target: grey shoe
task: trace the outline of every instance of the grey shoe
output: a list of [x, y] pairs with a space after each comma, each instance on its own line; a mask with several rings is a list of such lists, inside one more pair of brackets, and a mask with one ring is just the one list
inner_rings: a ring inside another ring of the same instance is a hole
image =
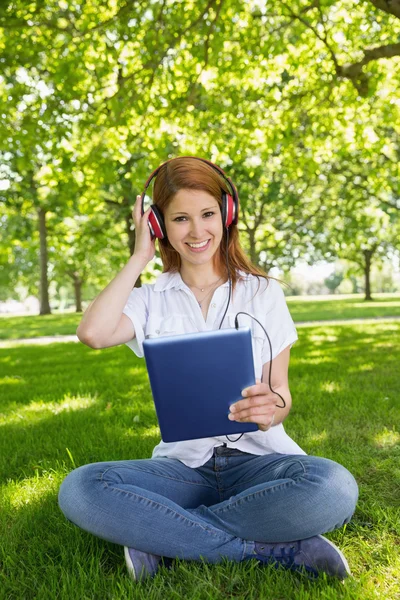
[[141, 581], [146, 578], [154, 576], [158, 569], [159, 564], [161, 560], [161, 556], [156, 555], [139, 551], [133, 548], [124, 547], [124, 554], [129, 574], [133, 580]]
[[280, 564], [286, 568], [294, 570], [300, 570], [304, 569], [313, 576], [317, 577], [320, 572], [324, 572], [329, 575], [337, 577], [342, 580], [351, 574], [347, 560], [339, 549], [331, 542], [320, 534], [313, 537], [299, 541], [280, 543], [267, 543], [255, 542], [255, 558], [265, 564], [270, 563]]

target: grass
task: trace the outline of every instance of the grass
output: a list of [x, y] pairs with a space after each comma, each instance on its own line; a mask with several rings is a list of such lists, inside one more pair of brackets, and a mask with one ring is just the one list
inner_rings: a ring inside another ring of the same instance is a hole
[[287, 297], [287, 301], [290, 311], [295, 322], [340, 319], [352, 319], [400, 316], [400, 294], [373, 294], [373, 301], [365, 301], [363, 295], [357, 294], [352, 295], [330, 296]]
[[[385, 317], [400, 317], [400, 294], [376, 294], [373, 301], [366, 302], [361, 294], [343, 296], [329, 296], [287, 297], [287, 301], [290, 311], [295, 322], [342, 319]], [[75, 335], [77, 327], [82, 317], [82, 313], [68, 313], [59, 314], [9, 317], [0, 315], [0, 340], [9, 340], [60, 335]]]
[[[308, 453], [328, 457], [345, 465], [355, 476], [361, 488], [356, 515], [346, 529], [329, 533], [328, 538], [342, 547], [355, 577], [343, 583], [323, 577], [316, 582], [309, 582], [304, 576], [270, 568], [258, 568], [254, 562], [213, 565], [180, 561], [172, 571], [161, 570], [154, 579], [140, 584], [132, 584], [126, 573], [121, 548], [93, 537], [67, 522], [56, 505], [58, 488], [65, 475], [75, 467], [89, 462], [149, 457], [154, 446], [160, 439], [145, 366], [126, 346], [94, 351], [80, 344], [70, 343], [33, 346], [16, 345], [0, 351], [0, 600], [143, 599], [213, 599], [367, 600], [378, 598], [393, 600], [400, 596], [400, 515], [399, 502], [400, 474], [399, 397], [400, 321], [379, 321], [374, 323], [298, 327], [299, 340], [292, 350], [290, 377], [294, 405], [286, 424], [286, 430]], [[64, 317], [51, 316], [58, 332], [62, 330]], [[12, 333], [11, 319], [4, 319], [5, 329]], [[43, 329], [37, 325], [36, 334], [43, 334]], [[73, 325], [68, 317], [65, 329]]]

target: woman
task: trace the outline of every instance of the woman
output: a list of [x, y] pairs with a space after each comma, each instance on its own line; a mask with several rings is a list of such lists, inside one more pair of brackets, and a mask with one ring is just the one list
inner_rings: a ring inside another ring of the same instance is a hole
[[[288, 383], [289, 353], [297, 335], [280, 286], [249, 261], [240, 247], [237, 226], [238, 198], [233, 184], [216, 165], [195, 157], [179, 157], [162, 164], [146, 183], [146, 189], [155, 175], [154, 198], [156, 206], [142, 213], [142, 198], [138, 197], [133, 212], [136, 234], [135, 250], [128, 263], [87, 309], [77, 330], [78, 338], [90, 347], [98, 349], [126, 343], [138, 356], [143, 356], [143, 338], [233, 327], [235, 315], [240, 311], [252, 314], [263, 326], [271, 339], [272, 352], [261, 327], [249, 317], [242, 316], [239, 324], [251, 326], [256, 378], [256, 384], [243, 391], [243, 398], [231, 408], [230, 420], [258, 423], [258, 431], [244, 434], [236, 441], [229, 441], [225, 436], [174, 443], [159, 443], [150, 459], [89, 464], [75, 470], [67, 476], [60, 489], [59, 504], [66, 517], [81, 528], [109, 541], [125, 546], [125, 558], [132, 577], [138, 579], [154, 575], [162, 559], [168, 565], [174, 557], [218, 563], [224, 558], [240, 561], [256, 558], [261, 564], [276, 563], [292, 569], [304, 569], [316, 576], [322, 571], [343, 579], [350, 573], [344, 554], [320, 534], [342, 526], [350, 520], [357, 502], [358, 488], [353, 476], [342, 466], [328, 459], [309, 456], [285, 433], [282, 423], [289, 413], [292, 401]], [[164, 270], [154, 284], [134, 288], [135, 281], [155, 254], [155, 241], [148, 224], [159, 241]]]

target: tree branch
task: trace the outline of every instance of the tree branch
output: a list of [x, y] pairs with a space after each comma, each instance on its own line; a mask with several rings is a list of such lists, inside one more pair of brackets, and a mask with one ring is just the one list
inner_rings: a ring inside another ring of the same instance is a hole
[[336, 72], [339, 67], [339, 63], [338, 62], [335, 54], [327, 39], [327, 33], [324, 25], [324, 36], [321, 36], [313, 25], [310, 24], [308, 20], [296, 13], [287, 5], [282, 3], [284, 7], [288, 10], [289, 15], [294, 19], [297, 19], [313, 32], [313, 33], [326, 47], [328, 51], [335, 66]]
[[[328, 40], [328, 33], [326, 29], [322, 11], [318, 2], [317, 4], [320, 18], [324, 31], [324, 35], [319, 34], [315, 27], [305, 18], [299, 14], [295, 13], [290, 6], [283, 4], [288, 13], [292, 18], [299, 21], [314, 33], [314, 35], [324, 44], [328, 51], [334, 64], [337, 76], [350, 80], [361, 96], [364, 97], [368, 94], [368, 78], [366, 74], [362, 72], [362, 67], [372, 61], [391, 58], [395, 56], [400, 56], [400, 43], [389, 44], [367, 49], [363, 51], [364, 56], [362, 60], [358, 62], [350, 64], [340, 65], [337, 59], [334, 51]], [[400, 18], [400, 0], [370, 0], [376, 7], [381, 9], [390, 14]]]
[[396, 56], [400, 56], [400, 43], [395, 43], [364, 50], [364, 58], [360, 61], [356, 63], [339, 66], [337, 72], [339, 76], [353, 80], [359, 78], [362, 70], [362, 67], [372, 61], [382, 59], [382, 58], [387, 59]]
[[371, 3], [377, 8], [385, 12], [398, 18], [400, 18], [400, 0], [370, 0]]
[[[208, 10], [216, 4], [218, 8], [218, 0], [209, 0], [206, 6], [202, 11], [199, 17], [185, 28], [181, 30], [177, 29], [178, 37], [174, 37], [175, 31], [171, 32], [170, 40], [165, 45], [164, 50], [162, 50], [161, 56], [156, 57], [152, 56], [140, 69], [128, 75], [119, 78], [119, 87], [115, 93], [107, 98], [107, 102], [116, 97], [121, 91], [127, 81], [131, 79], [140, 72], [146, 71], [147, 69], [151, 70], [150, 76], [145, 85], [149, 93], [150, 93], [157, 71], [167, 54], [169, 50], [174, 48], [179, 45], [183, 36], [197, 25], [201, 21]], [[162, 9], [158, 16], [158, 23], [161, 23], [162, 19]], [[217, 8], [217, 14], [220, 12]]]
[[223, 4], [223, 0], [220, 3], [217, 7], [215, 17], [211, 24], [206, 37], [204, 44], [205, 53], [204, 58], [204, 62], [200, 70], [199, 74], [190, 80], [187, 91], [188, 104], [194, 104], [195, 102], [194, 96], [196, 90], [196, 86], [203, 72], [207, 67], [209, 59], [209, 44], [211, 35], [213, 31], [215, 25], [218, 19]]

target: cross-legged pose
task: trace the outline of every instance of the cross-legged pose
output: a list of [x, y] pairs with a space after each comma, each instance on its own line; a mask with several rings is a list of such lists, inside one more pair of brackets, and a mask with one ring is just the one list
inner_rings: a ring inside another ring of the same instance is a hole
[[[166, 162], [151, 175], [133, 210], [137, 238], [134, 253], [121, 271], [88, 307], [77, 330], [78, 338], [90, 347], [98, 349], [126, 343], [139, 357], [143, 357], [143, 339], [152, 337], [199, 332], [233, 327], [236, 314], [242, 310], [257, 319], [270, 337], [271, 347], [262, 328], [254, 319], [244, 316], [239, 323], [251, 327], [256, 383], [243, 391], [243, 398], [232, 405], [229, 420], [257, 423], [259, 430], [243, 434], [236, 441], [224, 436], [169, 443], [160, 442], [154, 449], [151, 458], [89, 464], [72, 471], [62, 483], [59, 494], [59, 504], [66, 517], [79, 527], [97, 536], [125, 547], [125, 557], [132, 577], [138, 579], [153, 575], [161, 562], [170, 566], [174, 558], [215, 563], [228, 559], [239, 562], [255, 559], [261, 564], [280, 564], [291, 569], [305, 569], [313, 576], [322, 571], [343, 579], [350, 573], [346, 559], [337, 547], [321, 535], [347, 524], [356, 508], [358, 486], [348, 470], [330, 459], [308, 455], [285, 433], [283, 422], [289, 413], [292, 402], [288, 380], [289, 354], [297, 335], [280, 284], [250, 262], [240, 246], [237, 226], [239, 203], [235, 185], [220, 168], [203, 159], [192, 157], [179, 157]], [[155, 254], [157, 238], [164, 272], [151, 284], [134, 287], [138, 277]], [[154, 180], [153, 205], [144, 212], [144, 197], [151, 180]], [[187, 388], [187, 403], [191, 402], [191, 390]]]

